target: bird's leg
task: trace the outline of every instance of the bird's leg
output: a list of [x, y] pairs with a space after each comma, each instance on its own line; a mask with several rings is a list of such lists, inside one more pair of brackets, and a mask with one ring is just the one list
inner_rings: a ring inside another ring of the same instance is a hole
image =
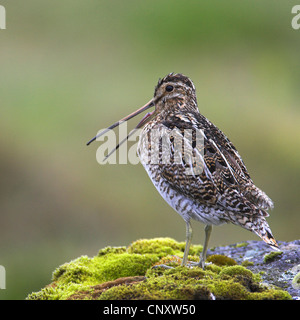
[[200, 259], [199, 263], [197, 265], [204, 269], [205, 265], [206, 255], [208, 247], [208, 244], [210, 236], [212, 229], [212, 225], [206, 225], [205, 228], [205, 239], [203, 248]]
[[186, 244], [183, 258], [182, 262], [182, 266], [185, 266], [187, 262], [189, 250], [190, 248], [192, 236], [192, 229], [191, 225], [189, 221], [186, 221]]
[[[184, 254], [181, 265], [184, 266], [187, 264], [188, 255], [191, 243], [192, 235], [192, 229], [191, 225], [189, 221], [187, 221], [186, 224], [186, 244]], [[173, 268], [173, 267], [168, 266], [164, 264], [159, 264], [161, 265], [156, 265], [151, 268], [158, 268], [160, 267], [165, 269], [169, 269]]]

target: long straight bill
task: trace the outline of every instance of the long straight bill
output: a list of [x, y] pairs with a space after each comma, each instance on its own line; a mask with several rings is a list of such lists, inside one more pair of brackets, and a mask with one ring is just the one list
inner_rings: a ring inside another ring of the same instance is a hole
[[103, 161], [104, 161], [119, 148], [122, 144], [128, 140], [130, 136], [131, 136], [140, 128], [147, 122], [151, 119], [154, 113], [154, 111], [150, 113], [147, 113], [139, 123], [134, 129], [130, 131], [126, 138], [125, 138], [118, 143], [117, 146], [106, 155]]
[[[132, 113], [120, 120], [113, 124], [109, 127], [105, 129], [90, 140], [87, 144], [88, 145], [90, 144], [98, 138], [106, 133], [110, 130], [113, 129], [118, 126], [124, 121], [127, 121], [132, 118], [143, 112], [149, 108], [154, 106], [154, 101], [153, 99], [149, 101], [149, 102], [139, 109]], [[141, 123], [143, 121], [142, 119]]]

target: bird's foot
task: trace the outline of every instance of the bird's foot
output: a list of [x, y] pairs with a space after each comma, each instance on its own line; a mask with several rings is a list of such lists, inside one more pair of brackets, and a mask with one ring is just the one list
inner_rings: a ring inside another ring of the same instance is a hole
[[201, 260], [198, 262], [189, 261], [187, 264], [187, 266], [191, 268], [194, 267], [199, 267], [203, 269], [204, 270], [206, 266], [212, 265], [211, 264], [211, 262], [206, 263], [206, 262]]

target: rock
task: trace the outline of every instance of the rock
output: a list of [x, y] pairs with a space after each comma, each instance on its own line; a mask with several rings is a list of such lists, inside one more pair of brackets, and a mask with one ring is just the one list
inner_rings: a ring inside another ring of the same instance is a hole
[[300, 277], [300, 240], [296, 240], [291, 242], [279, 242], [280, 252], [273, 251], [261, 241], [248, 241], [243, 243], [220, 247], [217, 247], [208, 251], [208, 254], [223, 254], [234, 259], [237, 263], [245, 266], [254, 273], [258, 273], [261, 275], [263, 282], [267, 285], [274, 285], [283, 289], [290, 293], [294, 300], [300, 300], [300, 289], [299, 280], [297, 281]]
[[[40, 291], [30, 294], [26, 299], [37, 300], [59, 299], [122, 300], [178, 299], [182, 300], [193, 299], [202, 299], [213, 300], [217, 299], [252, 300], [299, 299], [299, 287], [300, 241], [280, 242], [281, 253], [274, 255], [262, 241], [248, 241], [244, 243], [210, 249], [208, 253], [208, 264], [204, 270], [198, 267], [184, 267], [180, 265], [186, 243], [179, 243], [169, 238], [158, 238], [148, 240], [144, 239], [136, 241], [127, 247], [108, 247], [100, 250], [97, 256], [91, 258], [84, 256], [78, 258], [57, 268], [53, 274], [51, 283]], [[189, 261], [198, 261], [202, 246], [192, 245], [190, 251]], [[168, 268], [160, 267], [167, 264]]]

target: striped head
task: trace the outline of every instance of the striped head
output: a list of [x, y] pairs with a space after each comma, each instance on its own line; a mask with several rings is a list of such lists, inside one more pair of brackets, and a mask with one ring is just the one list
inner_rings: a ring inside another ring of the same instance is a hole
[[174, 107], [181, 107], [186, 110], [190, 110], [194, 111], [198, 109], [197, 107], [196, 92], [195, 87], [192, 80], [182, 74], [177, 74], [171, 73], [159, 80], [154, 92], [154, 97], [153, 99], [155, 104], [156, 114], [167, 109], [171, 109]]

